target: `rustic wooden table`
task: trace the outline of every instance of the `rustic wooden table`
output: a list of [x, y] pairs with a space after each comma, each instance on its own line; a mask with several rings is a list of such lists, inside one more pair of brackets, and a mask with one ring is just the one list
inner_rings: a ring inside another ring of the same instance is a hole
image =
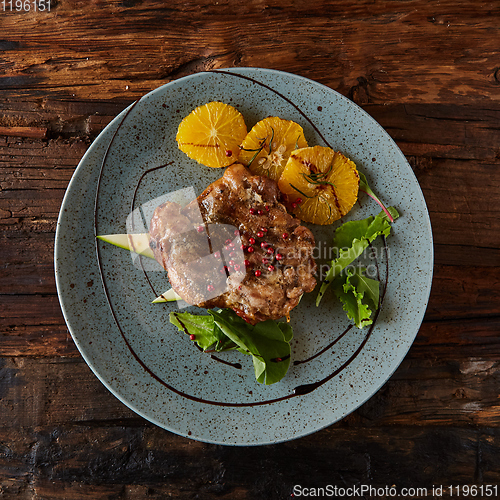
[[[0, 497], [22, 499], [170, 499], [289, 499], [296, 485], [309, 488], [354, 486], [427, 488], [427, 498], [440, 497], [432, 488], [443, 484], [443, 497], [450, 496], [449, 486], [478, 485], [477, 498], [500, 492], [500, 26], [500, 1], [348, 0], [327, 1], [249, 0], [243, 2], [195, 0], [162, 2], [155, 0], [0, 1]], [[295, 73], [327, 85], [358, 103], [384, 127], [400, 146], [418, 177], [430, 211], [435, 243], [434, 283], [426, 315], [415, 342], [399, 369], [378, 393], [346, 419], [308, 437], [274, 446], [241, 448], [204, 444], [171, 434], [140, 418], [111, 395], [91, 372], [79, 354], [64, 323], [55, 290], [53, 255], [56, 220], [65, 189], [82, 155], [103, 127], [133, 100], [166, 82], [206, 69], [238, 66], [261, 66]], [[372, 491], [372, 498], [389, 498], [391, 492]], [[295, 497], [322, 492], [295, 489]], [[466, 490], [453, 489], [453, 496], [465, 497]], [[414, 491], [412, 498], [424, 498], [423, 491]]]

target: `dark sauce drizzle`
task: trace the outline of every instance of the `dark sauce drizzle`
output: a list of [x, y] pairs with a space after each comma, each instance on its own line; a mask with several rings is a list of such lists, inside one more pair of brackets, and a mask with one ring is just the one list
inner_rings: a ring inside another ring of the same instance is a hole
[[[131, 214], [135, 209], [135, 204], [139, 188], [145, 176], [160, 169], [170, 166], [173, 162], [172, 161], [162, 165], [146, 170], [139, 179], [135, 189], [133, 199], [131, 205]], [[152, 283], [144, 266], [142, 260], [143, 256], [139, 254], [139, 262], [145, 278], [151, 289], [155, 297], [159, 296]], [[213, 360], [237, 369], [242, 369], [242, 365], [237, 362], [233, 363], [222, 359], [212, 354], [210, 354], [211, 359]], [[212, 246], [208, 226], [206, 228], [209, 246], [209, 250], [212, 254]], [[185, 333], [189, 335], [189, 333], [187, 329], [180, 319], [176, 316], [178, 321]], [[135, 230], [135, 221], [132, 217], [132, 229]], [[203, 351], [196, 343], [195, 345], [202, 351]], [[146, 221], [144, 221], [145, 226], [147, 227]], [[227, 270], [225, 274], [229, 275]]]
[[[135, 204], [138, 192], [143, 179], [148, 174], [169, 166], [173, 164], [173, 161], [167, 163], [147, 170], [142, 174], [137, 183], [134, 193], [131, 205], [131, 213], [133, 213], [135, 209]], [[149, 277], [143, 265], [143, 256], [139, 254], [139, 262], [145, 278], [151, 289], [155, 297], [158, 297], [158, 294], [153, 286]], [[132, 230], [135, 231], [135, 220], [132, 216]], [[148, 222], [144, 221], [144, 226], [147, 227], [147, 223]]]
[[206, 73], [227, 74], [243, 79], [247, 80], [262, 87], [267, 89], [277, 95], [288, 103], [296, 109], [313, 128], [327, 146], [331, 147], [328, 142], [317, 127], [305, 113], [294, 103], [287, 97], [278, 91], [269, 86], [264, 83], [247, 76], [229, 71], [215, 70], [211, 70]]
[[[242, 365], [241, 364], [237, 362], [233, 363], [219, 358], [212, 354], [210, 354], [211, 359], [222, 363], [237, 369], [242, 369]], [[189, 335], [189, 332], [184, 324], [177, 314], [175, 314], [177, 320], [186, 334]], [[199, 345], [195, 343], [196, 348], [201, 352], [204, 353], [206, 352]]]
[[350, 325], [346, 328], [342, 334], [329, 344], [325, 347], [310, 357], [306, 359], [302, 360], [298, 360], [294, 361], [294, 365], [297, 365], [306, 363], [311, 361], [325, 352], [331, 348], [347, 334], [353, 327], [352, 323], [351, 325]]
[[[96, 237], [95, 241], [96, 257], [101, 281], [109, 308], [115, 323], [127, 347], [132, 355], [144, 370], [153, 378], [169, 390], [182, 397], [200, 403], [218, 406], [231, 407], [246, 407], [266, 405], [283, 401], [299, 396], [309, 394], [333, 378], [346, 368], [360, 353], [370, 338], [376, 323], [387, 289], [389, 266], [386, 239], [383, 238], [386, 261], [386, 277], [382, 293], [379, 300], [379, 307], [364, 339], [349, 359], [329, 375], [315, 382], [298, 386], [291, 393], [281, 397], [262, 401], [241, 403], [237, 403], [209, 400], [188, 394], [167, 383], [155, 373], [142, 361], [129, 342], [121, 326], [111, 300], [110, 293], [104, 276], [98, 239]], [[94, 209], [94, 236], [98, 235], [98, 200], [103, 173], [110, 149], [122, 125], [133, 109], [140, 102], [140, 98], [132, 104], [123, 117], [113, 135], [104, 154], [97, 182]], [[284, 95], [265, 84], [247, 76], [227, 71], [214, 70], [211, 72], [225, 75], [229, 75], [250, 81], [271, 91], [293, 106], [309, 122], [328, 147], [329, 144], [315, 125], [303, 111]], [[344, 336], [352, 328], [351, 324], [336, 340], [307, 360], [294, 363], [299, 364], [312, 360], [330, 348]], [[147, 173], [163, 168], [169, 164], [167, 164], [149, 170], [143, 173], [140, 179], [139, 184]], [[136, 197], [139, 185], [135, 189], [132, 205], [134, 207]], [[154, 289], [143, 267], [146, 278], [153, 291]], [[216, 358], [222, 362], [233, 365], [237, 365]]]

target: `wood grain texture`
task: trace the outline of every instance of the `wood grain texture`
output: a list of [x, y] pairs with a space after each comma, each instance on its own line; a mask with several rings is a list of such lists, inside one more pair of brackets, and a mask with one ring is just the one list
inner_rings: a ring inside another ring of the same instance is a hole
[[[497, 268], [480, 273], [473, 267], [457, 269], [453, 266], [438, 266], [435, 270], [434, 283], [425, 319], [409, 355], [411, 357], [428, 357], [450, 359], [461, 359], [473, 356], [482, 356], [486, 359], [495, 359], [500, 356], [499, 317], [500, 274]], [[1, 353], [6, 356], [52, 356], [57, 355], [72, 356], [79, 355], [65, 326], [54, 289], [52, 271], [45, 284], [41, 278], [40, 290], [36, 284], [26, 293], [18, 292], [12, 295], [3, 295], [0, 305], [0, 331], [2, 332]], [[33, 268], [29, 265], [23, 272], [27, 274], [26, 282]], [[35, 273], [34, 282], [38, 279]]]
[[[445, 0], [336, 0], [251, 0], [243, 2], [193, 0], [162, 2], [158, 0], [52, 0], [51, 13], [0, 12], [0, 498], [28, 500], [177, 499], [272, 500], [290, 498], [294, 483], [312, 487], [353, 485], [427, 487], [437, 484], [500, 484], [500, 188], [500, 5], [499, 1]], [[434, 280], [428, 307], [416, 340], [400, 367], [376, 395], [345, 419], [308, 437], [274, 446], [234, 448], [200, 443], [177, 436], [148, 423], [111, 395], [84, 363], [64, 323], [56, 295], [53, 262], [54, 238], [58, 213], [68, 182], [85, 151], [103, 128], [132, 101], [163, 84], [198, 71], [235, 66], [258, 66], [293, 72], [324, 84], [357, 102], [385, 128], [405, 154], [420, 184], [430, 212], [435, 246]]]
[[[385, 386], [343, 424], [358, 427], [379, 427], [383, 425], [407, 425], [426, 426], [443, 425], [487, 427], [498, 427], [500, 423], [500, 402], [498, 398], [498, 381], [500, 377], [500, 362], [481, 358], [447, 359], [416, 359], [408, 356]], [[6, 358], [1, 365], [2, 378], [0, 385], [1, 403], [0, 428], [34, 428], [41, 429], [51, 426], [63, 425], [67, 422], [86, 424], [92, 422], [111, 422], [118, 420], [141, 420], [138, 416], [113, 397], [109, 393], [80, 358], [49, 358], [41, 360], [28, 358]], [[75, 386], [81, 387], [81, 391], [75, 391]]]
[[[3, 13], [3, 77], [0, 77], [0, 96], [46, 96], [115, 99], [127, 94], [133, 99], [173, 79], [201, 70], [235, 66], [265, 66], [288, 71], [312, 78], [352, 97], [360, 103], [429, 102], [469, 103], [478, 101], [477, 89], [482, 88], [481, 100], [499, 102], [498, 48], [491, 43], [499, 34], [497, 2], [462, 2], [458, 9], [456, 0], [444, 0], [429, 7], [426, 0], [376, 2], [365, 0], [354, 3], [348, 0], [314, 2], [284, 0], [210, 3], [191, 1], [171, 1], [166, 9], [164, 3], [156, 0], [133, 2], [95, 0], [91, 2], [58, 0], [49, 13]], [[114, 20], [103, 24], [102, 19]]]
[[[295, 484], [305, 487], [324, 487], [329, 484], [344, 487], [366, 484], [383, 488], [387, 486], [431, 488], [433, 484], [498, 484], [500, 477], [495, 465], [500, 446], [499, 431], [480, 431], [447, 427], [426, 428], [386, 427], [359, 430], [332, 426], [321, 433], [284, 444], [244, 449], [202, 444], [171, 435], [153, 426], [134, 426], [92, 427], [75, 424], [40, 431], [0, 433], [4, 457], [0, 466], [10, 477], [2, 483], [3, 491], [11, 498], [77, 499], [144, 498], [162, 499], [167, 498], [194, 499], [219, 498], [229, 500], [280, 500], [289, 498]], [[396, 462], [398, 466], [397, 473], [392, 467]]]

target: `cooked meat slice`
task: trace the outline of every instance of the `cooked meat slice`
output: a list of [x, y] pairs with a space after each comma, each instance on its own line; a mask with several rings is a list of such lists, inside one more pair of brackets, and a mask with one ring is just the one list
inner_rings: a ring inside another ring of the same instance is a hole
[[158, 262], [167, 270], [172, 287], [187, 303], [206, 308], [231, 308], [251, 324], [268, 319], [277, 319], [287, 315], [298, 303], [303, 293], [312, 291], [316, 284], [315, 274], [316, 266], [312, 256], [315, 243], [312, 233], [290, 214], [278, 200], [279, 193], [276, 182], [266, 177], [251, 174], [244, 166], [236, 164], [227, 168], [222, 178], [209, 185], [198, 198], [182, 209], [177, 203], [168, 202], [158, 207], [153, 216], [150, 229], [150, 245]]

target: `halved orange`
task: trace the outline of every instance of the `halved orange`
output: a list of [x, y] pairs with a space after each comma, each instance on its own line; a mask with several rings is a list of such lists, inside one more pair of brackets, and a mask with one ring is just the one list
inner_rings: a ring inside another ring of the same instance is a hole
[[287, 207], [291, 212], [303, 221], [324, 225], [332, 223], [347, 214], [353, 206], [357, 199], [359, 183], [359, 176], [355, 164], [342, 154], [328, 147], [316, 146], [299, 149], [292, 152], [278, 183], [279, 189], [285, 194]]
[[241, 146], [240, 161], [249, 168], [252, 173], [260, 175], [265, 175], [277, 181], [280, 177], [284, 169], [291, 152], [298, 148], [307, 147], [307, 143], [301, 126], [295, 122], [277, 117], [268, 117], [258, 122], [251, 130], [245, 138]]
[[227, 104], [219, 102], [210, 102], [193, 110], [190, 114], [183, 119], [178, 128], [176, 139], [180, 150], [186, 153], [189, 157], [206, 166], [216, 168], [225, 167], [237, 161], [239, 153], [239, 146], [247, 134], [247, 128], [242, 115], [238, 110]]

